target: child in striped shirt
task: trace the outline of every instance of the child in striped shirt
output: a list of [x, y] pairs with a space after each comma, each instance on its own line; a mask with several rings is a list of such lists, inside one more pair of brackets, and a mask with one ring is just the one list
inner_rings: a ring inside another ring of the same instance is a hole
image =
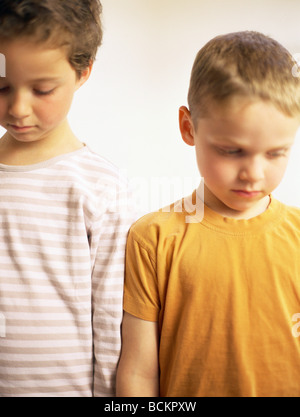
[[88, 80], [96, 54], [102, 38], [101, 17], [102, 6], [98, 0], [9, 0], [0, 3], [0, 52], [5, 57], [6, 77], [0, 78], [0, 124], [7, 130], [0, 143], [0, 396], [114, 396], [115, 374], [120, 348], [120, 324], [122, 316], [124, 253], [127, 232], [131, 223], [127, 183], [114, 165], [94, 153], [75, 136], [68, 123], [67, 116], [75, 91]]

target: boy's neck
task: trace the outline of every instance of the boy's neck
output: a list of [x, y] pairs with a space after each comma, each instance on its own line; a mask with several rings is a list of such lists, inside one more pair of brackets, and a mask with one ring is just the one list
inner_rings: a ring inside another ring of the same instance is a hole
[[61, 125], [50, 135], [37, 141], [25, 143], [15, 140], [8, 132], [0, 139], [0, 163], [7, 165], [22, 166], [27, 165], [31, 165], [45, 161], [60, 155], [74, 151], [83, 147], [84, 146], [77, 138], [72, 131], [67, 121]]

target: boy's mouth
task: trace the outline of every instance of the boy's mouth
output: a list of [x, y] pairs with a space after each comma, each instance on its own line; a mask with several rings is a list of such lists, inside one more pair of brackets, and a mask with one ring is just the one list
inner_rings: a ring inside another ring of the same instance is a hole
[[256, 191], [240, 190], [232, 190], [233, 192], [242, 197], [249, 198], [257, 197], [261, 192], [262, 191]]
[[33, 128], [35, 126], [19, 126], [17, 125], [9, 124], [10, 127], [17, 132], [25, 132]]

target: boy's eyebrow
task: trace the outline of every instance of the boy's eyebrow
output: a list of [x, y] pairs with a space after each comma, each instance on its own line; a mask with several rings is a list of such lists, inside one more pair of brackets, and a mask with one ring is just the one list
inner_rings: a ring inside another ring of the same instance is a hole
[[[221, 137], [215, 137], [215, 142], [222, 144], [228, 143], [229, 145], [233, 145], [243, 147], [243, 145], [242, 141], [236, 140], [229, 137], [225, 137], [219, 136]], [[289, 147], [295, 142], [292, 140], [286, 142], [281, 145], [273, 147], [275, 148], [273, 149], [279, 149]]]
[[[62, 82], [64, 78], [62, 77], [56, 76], [58, 77], [52, 77], [51, 76], [47, 77], [35, 78], [33, 79], [28, 81], [28, 82], [34, 84], [32, 83], [43, 82]], [[8, 79], [4, 77], [0, 77], [0, 82], [2, 79], [4, 83], [5, 82], [9, 80]]]
[[40, 77], [42, 78], [38, 78], [31, 81], [34, 82], [39, 82], [54, 81], [59, 81], [63, 79], [60, 77]]
[[242, 146], [241, 141], [233, 139], [229, 137], [223, 136], [213, 137], [213, 142], [217, 143], [218, 144], [225, 144], [225, 143], [229, 145], [232, 144], [230, 145]]
[[291, 148], [293, 144], [293, 142], [289, 142], [291, 143], [286, 143], [280, 146], [275, 147], [270, 150], [272, 150], [277, 151], [275, 150], [280, 150], [284, 149], [283, 150]]

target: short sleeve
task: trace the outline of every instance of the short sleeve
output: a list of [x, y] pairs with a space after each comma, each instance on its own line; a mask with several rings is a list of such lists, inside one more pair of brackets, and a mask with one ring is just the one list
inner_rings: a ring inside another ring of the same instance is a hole
[[141, 319], [149, 321], [158, 321], [160, 305], [157, 281], [156, 264], [153, 254], [150, 254], [150, 250], [144, 247], [138, 240], [135, 233], [131, 230], [128, 237], [126, 249], [126, 261], [125, 278], [124, 299], [124, 303], [123, 307], [125, 311]]

